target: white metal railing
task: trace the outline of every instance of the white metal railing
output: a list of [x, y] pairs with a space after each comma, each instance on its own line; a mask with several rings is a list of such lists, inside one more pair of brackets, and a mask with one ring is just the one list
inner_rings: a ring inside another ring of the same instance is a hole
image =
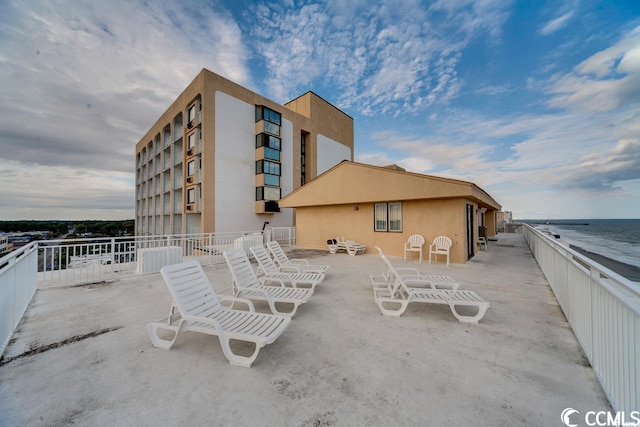
[[[295, 241], [295, 229], [284, 227], [274, 234], [270, 229], [265, 233], [255, 231], [195, 234], [136, 236], [92, 239], [57, 240], [40, 241], [39, 246], [40, 267], [38, 271], [38, 288], [44, 287], [90, 283], [102, 281], [112, 281], [122, 277], [158, 271], [162, 265], [188, 259], [198, 259], [202, 265], [224, 263], [222, 252], [227, 249], [235, 247], [243, 247], [248, 250], [249, 245], [270, 240], [274, 238], [284, 245], [292, 245]], [[259, 239], [246, 237], [258, 235]]]
[[37, 289], [38, 249], [37, 243], [31, 243], [0, 258], [0, 356], [2, 355]]
[[292, 246], [296, 244], [296, 231], [295, 227], [270, 227], [265, 230], [269, 233], [269, 241], [274, 240], [278, 241], [279, 244], [283, 246]]
[[224, 263], [223, 251], [232, 248], [244, 248], [247, 252], [250, 246], [276, 239], [283, 247], [295, 244], [295, 227], [280, 227], [261, 231], [174, 235], [116, 237], [111, 238], [48, 240], [33, 242], [0, 258], [0, 356], [4, 350], [37, 289], [50, 287], [76, 285], [116, 280], [120, 278], [159, 271], [162, 266], [197, 258], [203, 265]]
[[640, 410], [640, 284], [631, 281], [562, 244], [531, 226], [525, 224], [522, 228], [522, 233], [556, 297], [563, 311], [594, 370], [614, 410], [630, 412]]

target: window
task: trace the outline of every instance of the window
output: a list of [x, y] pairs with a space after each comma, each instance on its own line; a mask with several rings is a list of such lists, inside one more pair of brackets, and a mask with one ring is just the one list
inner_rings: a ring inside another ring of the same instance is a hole
[[194, 120], [196, 115], [196, 106], [195, 104], [188, 108], [188, 121], [190, 122]]
[[374, 227], [375, 231], [383, 232], [387, 231], [392, 232], [402, 232], [402, 204], [398, 201], [393, 203], [378, 203], [374, 205]]
[[264, 131], [268, 133], [276, 136], [280, 136], [281, 114], [264, 106], [256, 105], [255, 114], [255, 121], [258, 122], [264, 119]]
[[389, 217], [389, 231], [394, 232], [402, 232], [402, 207], [401, 203], [388, 203]]
[[188, 144], [187, 148], [190, 149], [192, 149], [195, 145], [195, 137], [196, 137], [195, 133], [192, 133], [188, 135]]
[[300, 163], [301, 165], [301, 186], [305, 185], [306, 183], [306, 148], [307, 144], [306, 143], [308, 133], [307, 133], [303, 131], [301, 134], [301, 147], [300, 145], [301, 151]]
[[387, 231], [387, 222], [388, 224], [387, 215], [387, 204], [381, 204], [375, 204], [374, 214], [375, 220], [375, 231]]
[[265, 174], [264, 175], [264, 181], [265, 185], [279, 187], [280, 185], [280, 177], [275, 175]]
[[263, 200], [268, 201], [278, 201], [281, 197], [281, 189], [277, 187], [256, 187], [256, 200], [259, 201]]
[[193, 176], [195, 173], [195, 161], [193, 160], [187, 163], [187, 175], [189, 176]]
[[193, 188], [187, 190], [187, 204], [191, 204], [195, 203], [195, 189]]
[[280, 170], [280, 164], [266, 160], [257, 160], [256, 163], [256, 174], [262, 174], [262, 173], [280, 176], [281, 175]]
[[276, 150], [281, 151], [281, 139], [277, 137], [263, 133], [259, 133], [261, 134], [256, 135], [256, 148], [263, 147], [267, 147]]
[[280, 136], [280, 126], [277, 125], [269, 122], [264, 121], [264, 131], [274, 135], [276, 136]]
[[255, 121], [257, 122], [261, 120], [272, 123], [278, 126], [282, 125], [281, 124], [281, 114], [271, 109], [261, 105], [257, 105], [256, 108]]
[[265, 147], [264, 150], [264, 157], [271, 160], [280, 161], [280, 151]]

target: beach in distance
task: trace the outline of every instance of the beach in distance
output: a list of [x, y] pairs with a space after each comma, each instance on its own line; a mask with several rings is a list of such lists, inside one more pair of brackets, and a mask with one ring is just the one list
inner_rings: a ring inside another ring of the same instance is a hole
[[572, 249], [632, 281], [640, 282], [640, 219], [591, 219], [557, 220], [549, 219], [547, 220], [522, 220], [543, 231], [555, 236], [564, 242]]

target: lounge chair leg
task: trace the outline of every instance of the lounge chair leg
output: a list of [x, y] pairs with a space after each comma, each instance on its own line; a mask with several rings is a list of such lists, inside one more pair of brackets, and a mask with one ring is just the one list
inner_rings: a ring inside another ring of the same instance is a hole
[[[376, 302], [382, 314], [386, 316], [399, 317], [403, 314], [406, 309], [408, 305], [408, 301], [404, 300], [398, 301], [385, 301], [377, 299], [376, 298]], [[392, 304], [400, 304], [400, 308], [396, 310], [386, 309], [383, 304], [386, 302]]]
[[268, 299], [268, 304], [273, 314], [277, 314], [282, 315], [289, 316], [293, 317], [295, 314], [300, 304], [295, 302], [287, 303], [289, 302], [282, 302], [282, 304], [290, 304], [294, 305], [292, 311], [288, 312], [284, 312], [280, 311], [276, 308], [276, 302], [275, 302], [270, 299], [269, 301]]
[[[171, 349], [181, 331], [186, 323], [184, 320], [181, 320], [178, 326], [172, 326], [162, 323], [151, 323], [147, 325], [147, 330], [151, 340], [153, 346], [159, 348], [168, 350]], [[157, 333], [158, 329], [168, 330], [174, 332], [174, 336], [172, 340], [160, 339]]]
[[[489, 303], [471, 303], [473, 304], [465, 303], [459, 303], [452, 301], [447, 301], [454, 315], [460, 322], [471, 323], [477, 323], [485, 316], [486, 312], [489, 307]], [[474, 316], [462, 315], [458, 313], [455, 307], [456, 305], [471, 306], [476, 307], [478, 310]]]
[[251, 356], [241, 356], [233, 353], [230, 347], [230, 342], [231, 338], [220, 336], [219, 338], [222, 349], [225, 356], [229, 361], [233, 365], [250, 368], [253, 363], [257, 357], [261, 347], [257, 342], [252, 341], [255, 345], [254, 351]]

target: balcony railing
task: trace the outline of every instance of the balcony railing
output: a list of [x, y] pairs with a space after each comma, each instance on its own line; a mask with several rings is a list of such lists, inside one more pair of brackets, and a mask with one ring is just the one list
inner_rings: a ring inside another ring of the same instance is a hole
[[87, 239], [48, 240], [33, 242], [0, 258], [0, 357], [4, 351], [13, 333], [37, 289], [52, 287], [115, 281], [125, 277], [155, 272], [165, 265], [196, 259], [203, 265], [224, 263], [223, 251], [232, 248], [243, 247], [246, 251], [252, 245], [276, 239], [283, 246], [295, 245], [295, 227], [279, 227], [260, 231], [175, 235], [139, 236]]
[[37, 289], [38, 254], [37, 244], [29, 244], [0, 258], [0, 357], [8, 344], [15, 329], [19, 323]]
[[522, 233], [547, 280], [611, 403], [615, 410], [629, 412], [640, 409], [640, 285], [624, 278], [619, 275], [560, 243], [553, 238], [526, 224], [522, 228]]

